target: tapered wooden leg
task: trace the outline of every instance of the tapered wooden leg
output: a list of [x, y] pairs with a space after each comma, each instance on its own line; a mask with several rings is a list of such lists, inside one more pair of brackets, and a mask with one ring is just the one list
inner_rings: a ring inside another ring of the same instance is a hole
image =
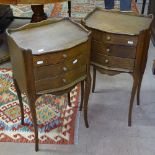
[[93, 78], [92, 91], [94, 94], [96, 82], [96, 69], [93, 65]]
[[70, 18], [71, 16], [71, 1], [68, 1], [68, 12]]
[[136, 76], [133, 76], [133, 85], [131, 95], [129, 108], [128, 119], [128, 126], [131, 126], [132, 117], [132, 113], [133, 107], [134, 99], [136, 92], [137, 87], [138, 85], [138, 81]]
[[140, 105], [140, 92], [142, 81], [143, 76], [142, 74], [138, 80], [137, 94], [137, 105]]
[[18, 86], [16, 79], [13, 78], [14, 85], [16, 90], [19, 101], [20, 105], [21, 113], [21, 124], [24, 125], [24, 109], [22, 99], [21, 92]]
[[81, 81], [81, 103], [80, 104], [79, 111], [82, 111], [84, 99], [84, 81], [85, 80]]
[[90, 73], [87, 77], [87, 78], [85, 82], [84, 98], [84, 119], [86, 128], [90, 127], [89, 126], [88, 121], [88, 115], [87, 117], [88, 113], [88, 103], [89, 97], [91, 86], [91, 78]]
[[67, 95], [68, 99], [68, 103], [69, 107], [71, 107], [70, 94], [70, 92], [68, 92]]
[[30, 96], [28, 98], [30, 107], [31, 115], [32, 115], [32, 119], [34, 127], [35, 137], [35, 151], [37, 152], [39, 150], [39, 146], [38, 141], [39, 143], [38, 136], [38, 130], [37, 119], [36, 114], [35, 103], [36, 99]]

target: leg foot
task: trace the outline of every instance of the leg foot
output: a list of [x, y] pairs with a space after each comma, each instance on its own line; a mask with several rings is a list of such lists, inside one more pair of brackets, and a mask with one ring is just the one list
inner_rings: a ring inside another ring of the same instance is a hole
[[87, 110], [84, 110], [84, 116], [85, 124], [86, 128], [89, 128], [88, 118], [86, 117], [88, 117], [88, 113]]
[[39, 149], [39, 145], [38, 142], [39, 144], [38, 135], [38, 127], [37, 122], [36, 111], [35, 104], [36, 98], [32, 97], [30, 96], [32, 95], [28, 95], [28, 97], [30, 108], [31, 113], [32, 117], [33, 124], [34, 126], [35, 140], [35, 151], [37, 152]]
[[37, 143], [35, 141], [35, 151], [37, 152], [39, 149], [39, 147]]
[[134, 98], [135, 96], [138, 83], [137, 77], [135, 76], [134, 75], [133, 80], [134, 80], [131, 94], [130, 103], [129, 107], [128, 120], [128, 126], [131, 126], [132, 118], [132, 112], [133, 108]]

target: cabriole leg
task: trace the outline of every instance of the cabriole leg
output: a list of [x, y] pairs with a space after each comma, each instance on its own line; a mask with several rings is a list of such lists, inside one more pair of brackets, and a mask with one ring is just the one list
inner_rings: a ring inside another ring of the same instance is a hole
[[35, 139], [35, 151], [37, 152], [39, 150], [39, 146], [38, 141], [39, 143], [38, 136], [38, 129], [37, 120], [36, 111], [35, 104], [36, 98], [32, 97], [29, 95], [28, 97], [30, 108], [31, 113], [32, 117], [33, 125], [34, 125]]
[[133, 85], [131, 95], [129, 108], [128, 119], [128, 126], [131, 126], [132, 116], [133, 105], [136, 92], [137, 87], [138, 85], [138, 81], [136, 76], [134, 74], [133, 77]]
[[96, 79], [96, 69], [94, 65], [93, 67], [93, 79], [92, 90], [93, 94], [95, 91]]
[[91, 78], [90, 73], [89, 73], [85, 82], [85, 86], [84, 97], [84, 119], [86, 128], [90, 127], [89, 126], [88, 121], [88, 115], [87, 117], [88, 113], [88, 103], [89, 97], [91, 86]]
[[17, 82], [16, 79], [13, 78], [14, 85], [16, 90], [19, 101], [21, 112], [21, 124], [24, 125], [24, 108], [22, 100], [21, 91], [20, 90]]

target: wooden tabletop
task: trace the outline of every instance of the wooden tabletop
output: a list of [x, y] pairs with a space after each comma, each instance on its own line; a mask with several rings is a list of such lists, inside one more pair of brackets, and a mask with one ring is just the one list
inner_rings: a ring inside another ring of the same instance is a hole
[[99, 30], [113, 33], [134, 35], [138, 34], [142, 31], [149, 28], [152, 21], [152, 16], [142, 16], [131, 13], [122, 13], [118, 11], [110, 11], [98, 8], [97, 8], [87, 16], [84, 20], [85, 25], [91, 28], [97, 29]]
[[56, 20], [52, 19], [53, 20], [49, 20], [43, 21], [39, 23], [31, 23], [24, 26], [20, 28], [12, 30], [10, 29], [7, 30], [8, 33], [15, 41], [20, 47], [26, 49], [30, 49], [32, 50], [32, 54], [38, 55], [44, 53], [50, 52], [54, 52], [70, 48], [75, 46], [88, 40], [89, 33], [85, 28], [78, 24], [73, 22], [73, 21], [66, 19], [60, 19]]

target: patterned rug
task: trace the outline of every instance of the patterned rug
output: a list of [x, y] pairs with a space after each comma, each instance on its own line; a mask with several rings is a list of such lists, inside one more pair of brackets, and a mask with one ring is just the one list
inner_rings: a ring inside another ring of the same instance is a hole
[[[75, 140], [75, 130], [79, 127], [75, 125], [77, 125], [78, 119], [77, 114], [78, 104], [79, 90], [79, 86], [76, 86], [71, 93], [71, 100], [72, 106], [70, 107], [67, 106], [67, 99], [66, 95], [60, 96], [45, 95], [39, 98], [36, 103], [37, 116], [39, 127], [39, 143], [50, 144], [50, 143], [55, 144], [74, 144]], [[34, 131], [30, 111], [29, 107], [27, 103], [27, 99], [25, 95], [22, 96], [23, 101], [24, 105], [24, 114], [25, 118], [24, 120], [25, 124], [24, 126], [20, 124], [21, 117], [20, 116], [20, 109], [19, 104], [14, 87], [12, 79], [12, 71], [8, 69], [0, 69], [0, 142], [22, 142], [22, 143], [26, 142], [30, 143], [34, 142]]]
[[[104, 8], [104, 0], [72, 0], [71, 2], [72, 8], [71, 6], [72, 12], [72, 18], [79, 19], [83, 18], [97, 6], [100, 7]], [[48, 16], [55, 16], [64, 17], [68, 16], [68, 12], [67, 14], [68, 8], [68, 4], [67, 2], [63, 2], [61, 3], [56, 3], [45, 5], [44, 9]], [[15, 6], [17, 5], [12, 5], [13, 12], [15, 16], [31, 17], [32, 15], [32, 13], [30, 5], [21, 5]], [[119, 0], [115, 0], [115, 9], [119, 10], [120, 3]], [[132, 5], [132, 10], [135, 12], [137, 12], [137, 9], [135, 4], [135, 0], [133, 0]]]

